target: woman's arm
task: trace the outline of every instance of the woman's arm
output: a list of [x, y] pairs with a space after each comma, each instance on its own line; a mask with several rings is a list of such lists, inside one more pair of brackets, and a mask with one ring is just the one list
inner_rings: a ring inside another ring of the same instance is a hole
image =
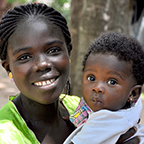
[[[135, 127], [133, 127], [129, 129], [125, 134], [121, 135], [116, 144], [139, 144], [140, 142], [140, 138], [138, 136], [134, 137], [131, 139], [130, 140], [129, 138], [135, 134], [137, 130]], [[129, 139], [129, 140], [125, 142], [123, 141], [127, 140], [128, 139]]]

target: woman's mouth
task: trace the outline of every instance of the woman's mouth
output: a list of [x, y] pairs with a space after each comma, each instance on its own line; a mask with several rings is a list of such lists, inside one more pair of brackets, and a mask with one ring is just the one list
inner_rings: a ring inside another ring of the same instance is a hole
[[39, 87], [49, 85], [55, 81], [57, 79], [54, 78], [52, 79], [51, 79], [43, 81], [35, 82], [34, 85]]

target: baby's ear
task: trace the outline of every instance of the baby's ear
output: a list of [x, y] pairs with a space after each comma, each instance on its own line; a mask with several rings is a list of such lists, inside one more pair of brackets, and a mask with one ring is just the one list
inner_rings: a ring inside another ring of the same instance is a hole
[[2, 60], [1, 63], [5, 70], [9, 73], [10, 71], [9, 64], [8, 60]]
[[131, 90], [129, 97], [129, 99], [130, 99], [134, 102], [136, 102], [140, 96], [142, 91], [142, 85], [135, 85]]

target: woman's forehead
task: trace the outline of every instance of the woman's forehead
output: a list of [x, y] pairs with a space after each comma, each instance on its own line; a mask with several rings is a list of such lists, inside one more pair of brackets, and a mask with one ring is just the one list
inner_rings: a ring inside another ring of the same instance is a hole
[[54, 39], [59, 39], [64, 42], [65, 42], [65, 39], [61, 30], [58, 26], [54, 25], [53, 25], [50, 23], [43, 20], [40, 20], [36, 19], [35, 21], [27, 20], [22, 23], [20, 23], [12, 35], [10, 36], [9, 43], [18, 44], [20, 42], [27, 42], [27, 43], [31, 41], [31, 42], [35, 43], [38, 42], [39, 39], [51, 39], [56, 38]]

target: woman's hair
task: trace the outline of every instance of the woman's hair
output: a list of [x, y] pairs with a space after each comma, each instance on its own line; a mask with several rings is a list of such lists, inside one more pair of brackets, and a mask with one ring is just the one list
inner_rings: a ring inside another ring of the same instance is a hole
[[98, 53], [107, 54], [111, 54], [116, 56], [119, 60], [124, 61], [131, 63], [132, 63], [132, 67], [131, 72], [133, 75], [137, 83], [137, 84], [142, 85], [144, 84], [144, 52], [142, 47], [136, 39], [131, 37], [126, 37], [128, 36], [115, 32], [105, 32], [107, 33], [102, 33], [89, 47], [86, 54], [85, 54], [83, 62], [83, 70], [84, 70], [86, 62], [90, 54], [93, 53], [97, 54]]
[[58, 26], [61, 30], [65, 38], [68, 49], [69, 55], [72, 48], [71, 43], [71, 38], [69, 30], [67, 26], [67, 23], [65, 18], [57, 11], [51, 7], [47, 6], [46, 4], [38, 3], [31, 3], [29, 4], [23, 5], [14, 7], [14, 8], [9, 10], [2, 18], [0, 24], [0, 59], [5, 60], [7, 55], [7, 50], [8, 40], [19, 24], [21, 22], [24, 20], [29, 19], [30, 16], [41, 17], [42, 17], [47, 20]]

